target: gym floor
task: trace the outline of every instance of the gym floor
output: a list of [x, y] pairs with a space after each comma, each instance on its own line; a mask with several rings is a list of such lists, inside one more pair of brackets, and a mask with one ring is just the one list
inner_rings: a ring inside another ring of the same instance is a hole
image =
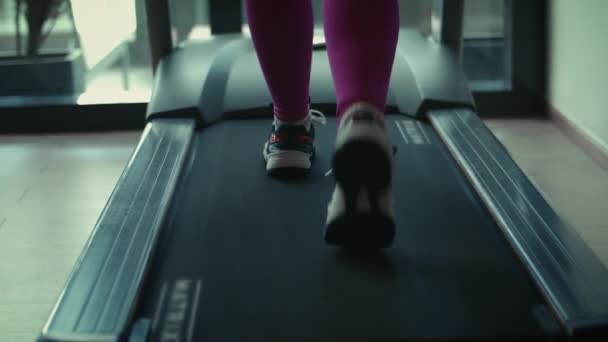
[[[139, 139], [140, 131], [85, 134], [23, 135], [0, 135], [0, 253], [0, 341], [33, 341], [43, 325], [115, 184]], [[601, 168], [549, 121], [533, 119], [493, 119], [486, 122], [495, 134], [506, 146], [516, 160], [562, 217], [574, 227], [604, 263], [608, 266], [608, 213], [605, 209], [605, 200], [608, 196], [608, 171]]]

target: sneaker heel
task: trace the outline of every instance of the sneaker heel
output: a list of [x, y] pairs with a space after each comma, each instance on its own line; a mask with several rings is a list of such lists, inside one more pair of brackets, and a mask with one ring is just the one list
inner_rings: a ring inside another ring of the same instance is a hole
[[352, 192], [356, 193], [360, 188], [364, 187], [371, 193], [378, 193], [385, 190], [390, 186], [392, 173], [391, 166], [391, 162], [385, 151], [379, 146], [373, 142], [361, 140], [355, 140], [345, 144], [335, 152], [333, 160], [333, 170], [336, 180], [346, 192]]

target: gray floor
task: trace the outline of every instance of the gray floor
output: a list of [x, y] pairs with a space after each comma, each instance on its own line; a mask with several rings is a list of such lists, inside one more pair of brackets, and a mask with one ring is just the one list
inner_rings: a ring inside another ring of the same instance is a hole
[[[0, 341], [33, 341], [41, 328], [113, 187], [139, 138], [139, 132], [48, 135], [39, 136], [21, 135], [0, 136], [0, 261]], [[608, 215], [605, 209], [605, 200], [608, 196], [608, 173], [599, 167], [553, 125], [545, 121], [533, 120], [489, 120], [488, 124], [561, 215], [576, 228], [597, 254], [608, 265]]]

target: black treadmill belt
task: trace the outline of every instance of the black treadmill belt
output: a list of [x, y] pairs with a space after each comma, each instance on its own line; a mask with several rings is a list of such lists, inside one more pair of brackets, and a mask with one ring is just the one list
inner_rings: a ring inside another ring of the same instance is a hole
[[270, 120], [242, 120], [224, 121], [199, 131], [194, 141], [191, 167], [184, 178], [154, 260], [144, 294], [144, 304], [136, 315], [152, 319], [152, 339], [173, 338], [196, 341], [390, 340], [417, 338], [447, 338], [495, 336], [542, 335], [532, 311], [543, 301], [507, 243], [429, 126], [392, 114], [388, 122], [393, 142], [398, 148], [394, 184], [398, 229], [395, 245], [384, 252], [368, 256], [355, 255], [324, 245], [322, 237], [327, 202], [333, 189], [333, 178], [323, 176], [329, 168], [335, 130], [335, 119], [317, 129], [317, 157], [311, 178], [300, 182], [283, 182], [267, 178], [260, 153], [270, 125]]

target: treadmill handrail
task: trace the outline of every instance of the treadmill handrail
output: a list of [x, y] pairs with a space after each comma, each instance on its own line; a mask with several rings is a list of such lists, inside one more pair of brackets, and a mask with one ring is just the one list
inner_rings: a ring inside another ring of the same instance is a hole
[[117, 340], [124, 337], [148, 268], [161, 228], [187, 157], [194, 132], [195, 123], [194, 119], [168, 119], [148, 124], [136, 149], [124, 170], [52, 311], [40, 337], [40, 341], [73, 341], [85, 336], [90, 340]]
[[475, 113], [468, 109], [455, 109], [440, 111], [431, 111], [428, 115], [433, 126], [469, 180], [528, 271], [567, 333], [571, 336], [606, 336], [608, 327], [608, 270], [573, 229], [563, 222], [501, 144]]
[[169, 1], [167, 0], [146, 0], [145, 5], [147, 20], [148, 35], [152, 62], [152, 69], [155, 74], [157, 65], [162, 57], [170, 53], [173, 49], [173, 42], [171, 34], [170, 12]]
[[464, 0], [435, 0], [433, 5], [432, 22], [437, 23], [438, 24], [432, 26], [434, 38], [442, 44], [446, 46], [457, 56], [457, 60], [460, 62], [462, 58], [463, 25], [464, 21]]

